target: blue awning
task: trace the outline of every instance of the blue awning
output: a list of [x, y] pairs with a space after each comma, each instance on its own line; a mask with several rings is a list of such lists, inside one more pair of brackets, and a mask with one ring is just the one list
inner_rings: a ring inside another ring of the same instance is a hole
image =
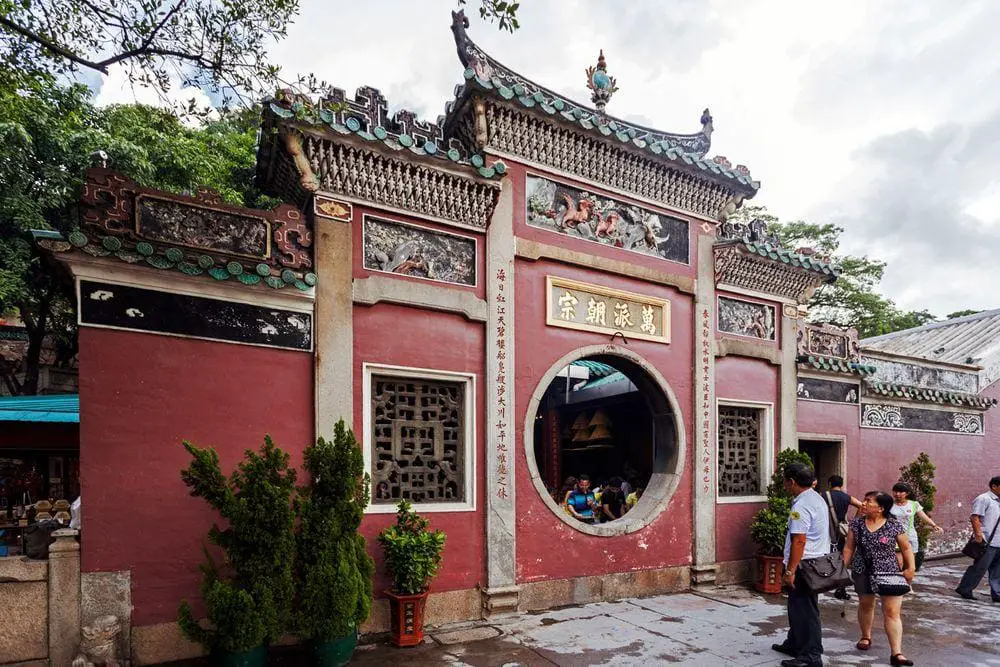
[[0, 422], [35, 422], [58, 423], [79, 423], [79, 394], [59, 394], [57, 395], [0, 397]]

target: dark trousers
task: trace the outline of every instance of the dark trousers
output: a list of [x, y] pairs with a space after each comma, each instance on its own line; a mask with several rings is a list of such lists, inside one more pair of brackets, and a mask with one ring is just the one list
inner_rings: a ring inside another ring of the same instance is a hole
[[972, 594], [981, 581], [984, 575], [988, 572], [992, 598], [996, 600], [1000, 599], [1000, 547], [987, 547], [987, 553], [968, 567], [959, 584], [958, 590], [964, 593]]
[[785, 645], [797, 652], [797, 658], [804, 662], [817, 665], [822, 665], [822, 632], [818, 602], [818, 595], [807, 590], [802, 581], [798, 576], [795, 581], [794, 588], [789, 591], [787, 605], [787, 612], [789, 624], [789, 630]]

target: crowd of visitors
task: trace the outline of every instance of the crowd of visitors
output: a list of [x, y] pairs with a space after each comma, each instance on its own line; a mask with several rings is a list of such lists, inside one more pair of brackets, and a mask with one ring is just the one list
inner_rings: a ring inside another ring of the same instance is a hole
[[[783, 471], [785, 489], [793, 496], [784, 553], [784, 584], [788, 592], [789, 631], [784, 642], [773, 645], [774, 650], [792, 656], [781, 662], [783, 667], [817, 667], [822, 665], [822, 633], [817, 594], [830, 590], [839, 572], [825, 565], [834, 561], [829, 554], [839, 552], [842, 565], [848, 567], [859, 602], [857, 616], [860, 634], [856, 648], [864, 652], [871, 648], [876, 602], [880, 602], [884, 628], [890, 651], [889, 665], [914, 665], [902, 650], [903, 627], [901, 609], [916, 572], [917, 520], [939, 533], [943, 531], [924, 510], [907, 484], [900, 482], [892, 486], [892, 494], [869, 490], [861, 501], [844, 491], [842, 477], [829, 477], [829, 490], [821, 495], [811, 468], [804, 463], [793, 463]], [[965, 599], [974, 599], [973, 591], [988, 573], [992, 601], [1000, 601], [1000, 475], [989, 480], [989, 491], [974, 499], [970, 520], [973, 534], [963, 552], [974, 559], [955, 590]], [[844, 585], [833, 591], [837, 598], [849, 599]], [[824, 577], [809, 576], [821, 569], [813, 564], [824, 562]], [[851, 506], [857, 510], [853, 520], [846, 519]]]
[[580, 521], [592, 524], [609, 522], [621, 518], [637, 503], [642, 491], [634, 477], [627, 481], [617, 475], [592, 487], [589, 475], [583, 474], [578, 477], [567, 477], [556, 500], [561, 502], [566, 512]]

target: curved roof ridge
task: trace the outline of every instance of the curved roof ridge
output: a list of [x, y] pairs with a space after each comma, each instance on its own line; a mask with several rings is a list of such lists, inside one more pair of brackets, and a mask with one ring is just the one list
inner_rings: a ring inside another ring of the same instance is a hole
[[[620, 127], [632, 139], [641, 139], [650, 145], [659, 144], [661, 149], [673, 148], [702, 159], [711, 148], [711, 135], [713, 131], [712, 118], [707, 108], [701, 113], [702, 130], [693, 134], [672, 133], [632, 123], [596, 110], [534, 82], [507, 67], [488, 54], [468, 37], [466, 30], [470, 23], [462, 10], [452, 12], [452, 28], [459, 58], [465, 68], [473, 72], [473, 76], [466, 76], [467, 80], [477, 78], [487, 82], [499, 77], [524, 88], [524, 96], [530, 97], [540, 93], [569, 105], [576, 109], [561, 110], [564, 114], [579, 115], [579, 111], [586, 111], [596, 118], [601, 118]], [[450, 111], [453, 103], [449, 103], [446, 113]]]

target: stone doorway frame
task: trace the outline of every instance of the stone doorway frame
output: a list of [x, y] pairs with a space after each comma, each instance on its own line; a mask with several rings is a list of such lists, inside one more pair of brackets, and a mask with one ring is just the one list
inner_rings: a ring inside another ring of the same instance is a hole
[[[644, 528], [661, 515], [678, 489], [687, 459], [687, 440], [683, 413], [676, 397], [668, 382], [651, 363], [636, 353], [617, 345], [592, 345], [574, 349], [555, 361], [539, 380], [528, 403], [522, 428], [523, 449], [530, 477], [536, 491], [548, 508], [563, 522], [579, 532], [600, 537], [612, 537], [632, 533]], [[543, 396], [560, 371], [572, 362], [583, 358], [602, 357], [619, 357], [636, 366], [661, 393], [670, 409], [674, 430], [674, 450], [665, 461], [654, 460], [654, 470], [646, 489], [636, 506], [625, 517], [606, 524], [584, 524], [568, 515], [549, 495], [535, 459], [534, 422]], [[658, 465], [664, 466], [666, 470], [656, 471]]]

